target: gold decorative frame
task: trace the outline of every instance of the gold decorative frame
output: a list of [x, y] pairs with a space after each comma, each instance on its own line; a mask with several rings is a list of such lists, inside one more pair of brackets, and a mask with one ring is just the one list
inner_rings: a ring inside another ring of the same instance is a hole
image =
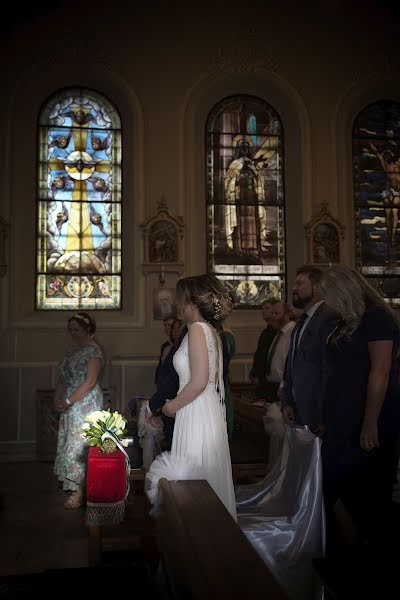
[[312, 218], [305, 226], [306, 237], [307, 241], [307, 258], [309, 263], [325, 265], [341, 262], [342, 254], [342, 243], [344, 238], [345, 226], [332, 216], [329, 211], [326, 204], [322, 204], [317, 215]]
[[184, 271], [183, 252], [183, 236], [184, 228], [183, 217], [172, 215], [170, 212], [163, 196], [162, 196], [158, 204], [156, 214], [146, 219], [140, 226], [142, 231], [143, 243], [143, 260], [142, 267], [143, 273], [159, 273], [159, 278], [162, 286], [165, 281], [165, 272], [174, 272], [182, 275]]

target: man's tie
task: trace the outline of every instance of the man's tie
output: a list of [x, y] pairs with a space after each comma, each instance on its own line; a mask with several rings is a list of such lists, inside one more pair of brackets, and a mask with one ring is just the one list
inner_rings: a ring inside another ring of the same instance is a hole
[[303, 312], [298, 321], [297, 324], [296, 330], [294, 335], [292, 360], [294, 360], [299, 342], [301, 333], [306, 320], [307, 320], [309, 316], [307, 313]]
[[278, 330], [273, 340], [271, 345], [267, 356], [266, 369], [266, 375], [267, 377], [270, 373], [271, 367], [273, 357], [280, 338], [282, 334], [282, 330]]

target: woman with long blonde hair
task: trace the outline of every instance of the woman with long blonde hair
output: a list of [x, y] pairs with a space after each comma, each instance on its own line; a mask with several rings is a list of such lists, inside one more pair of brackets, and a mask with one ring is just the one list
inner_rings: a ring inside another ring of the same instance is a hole
[[355, 522], [359, 523], [359, 531], [362, 536], [376, 536], [379, 528], [372, 532], [373, 524], [378, 526], [379, 516], [390, 504], [396, 460], [395, 446], [400, 426], [400, 402], [396, 356], [399, 345], [399, 327], [395, 315], [376, 290], [356, 271], [348, 267], [335, 265], [325, 271], [321, 277], [320, 286], [321, 297], [338, 315], [337, 325], [328, 341], [326, 370], [328, 374], [327, 379], [324, 422], [325, 430], [322, 447], [323, 457], [325, 498], [328, 509], [340, 498]]

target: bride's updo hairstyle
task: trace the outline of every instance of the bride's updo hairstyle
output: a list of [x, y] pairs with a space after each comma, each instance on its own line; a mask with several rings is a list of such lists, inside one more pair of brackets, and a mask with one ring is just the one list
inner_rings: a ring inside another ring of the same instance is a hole
[[221, 281], [213, 275], [205, 274], [203, 275], [183, 278], [178, 281], [176, 287], [176, 294], [182, 299], [185, 304], [192, 304], [196, 306], [204, 319], [214, 326], [218, 326], [230, 313], [234, 307], [233, 298]]
[[68, 324], [72, 321], [76, 321], [89, 335], [94, 335], [96, 328], [96, 324], [94, 318], [89, 315], [88, 313], [84, 312], [78, 312], [68, 319]]

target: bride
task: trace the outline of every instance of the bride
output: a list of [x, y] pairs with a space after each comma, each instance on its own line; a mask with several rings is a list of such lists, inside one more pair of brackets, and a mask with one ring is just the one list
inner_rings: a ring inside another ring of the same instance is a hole
[[174, 356], [173, 363], [179, 377], [179, 390], [176, 397], [167, 401], [163, 408], [165, 416], [176, 417], [171, 452], [165, 452], [157, 457], [150, 467], [146, 477], [147, 493], [152, 504], [158, 505], [158, 480], [163, 477], [172, 480], [197, 479], [206, 479], [235, 520], [236, 512], [231, 463], [228, 441], [224, 397], [222, 344], [221, 339], [215, 328], [230, 312], [233, 306], [226, 289], [218, 279], [210, 274], [180, 279], [176, 287], [176, 300], [178, 311], [188, 327], [188, 331]]

